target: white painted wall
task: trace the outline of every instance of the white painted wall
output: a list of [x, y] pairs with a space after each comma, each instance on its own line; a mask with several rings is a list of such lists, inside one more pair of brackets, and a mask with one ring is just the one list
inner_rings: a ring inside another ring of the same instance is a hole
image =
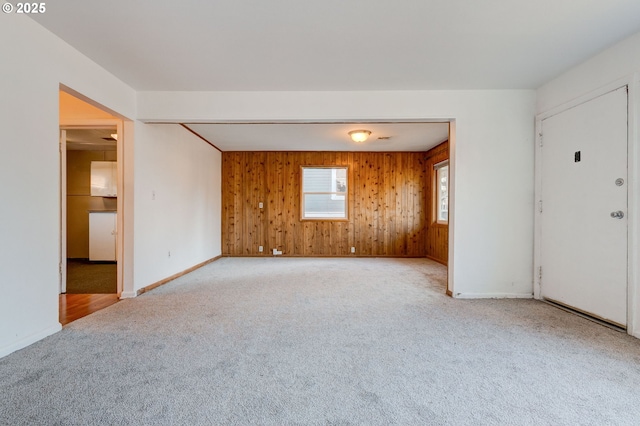
[[[451, 167], [455, 212], [451, 222], [455, 252], [450, 267], [454, 281], [453, 290], [457, 297], [526, 296], [532, 293], [533, 121], [536, 94], [531, 91], [426, 91], [402, 92], [140, 93], [137, 117], [160, 120], [307, 120], [456, 119], [456, 136]], [[58, 91], [60, 82], [122, 116], [136, 119], [136, 95], [133, 90], [26, 16], [0, 14], [0, 55], [2, 62], [0, 69], [0, 127], [3, 131], [3, 155], [8, 159], [0, 169], [2, 183], [0, 217], [0, 269], [3, 273], [0, 285], [0, 357], [59, 330], [57, 301], [59, 245]], [[134, 124], [133, 167], [124, 171], [130, 178], [125, 189], [134, 191], [134, 243], [134, 291], [220, 253], [220, 157], [214, 150], [176, 126]], [[151, 200], [150, 190], [156, 189], [156, 200]]]
[[540, 87], [537, 91], [537, 104], [536, 113], [544, 112], [587, 94], [618, 80], [623, 79], [628, 80], [633, 73], [640, 70], [640, 33], [637, 33], [564, 73], [553, 80]]
[[537, 92], [537, 115], [541, 117], [588, 99], [625, 84], [629, 84], [629, 188], [628, 210], [629, 238], [629, 311], [628, 330], [630, 334], [640, 338], [640, 213], [640, 197], [638, 193], [640, 185], [640, 34], [639, 32], [577, 66], [539, 88]]
[[[136, 290], [161, 280], [221, 254], [221, 153], [177, 124], [139, 124], [136, 128], [136, 139], [135, 154], [136, 162], [134, 186], [136, 204], [135, 213], [134, 281]], [[124, 294], [126, 298], [134, 294]]]
[[[0, 169], [0, 242], [0, 357], [26, 346], [59, 330], [58, 313], [58, 275], [60, 222], [58, 133], [59, 129], [59, 84], [65, 85], [121, 116], [134, 119], [136, 112], [136, 95], [132, 89], [26, 16], [0, 13], [0, 105], [0, 128], [2, 132], [3, 163]], [[182, 184], [193, 184], [205, 201], [193, 204], [179, 212], [149, 208], [141, 198], [139, 212], [135, 203], [135, 227], [126, 231], [135, 238], [125, 242], [127, 251], [138, 247], [135, 260], [141, 267], [129, 265], [125, 275], [136, 273], [132, 288], [138, 288], [198, 263], [220, 251], [220, 158], [215, 150], [180, 128], [173, 126], [149, 126], [133, 121], [125, 123], [125, 133], [134, 134], [125, 150], [125, 191], [138, 196], [137, 190], [147, 188], [146, 179], [163, 174], [158, 169], [163, 168], [169, 171], [156, 186], [161, 197], [171, 195], [173, 200], [184, 201], [177, 193], [185, 190], [191, 202], [196, 193]], [[176, 257], [170, 265], [160, 265], [154, 253], [145, 254], [144, 249], [154, 246], [157, 242], [167, 242], [177, 248]], [[151, 232], [145, 226], [145, 218], [158, 221], [162, 227]], [[192, 252], [184, 248], [191, 244], [196, 247]], [[197, 224], [183, 225], [187, 219]], [[177, 232], [187, 230], [187, 234], [178, 236]], [[171, 205], [170, 209], [180, 209], [180, 205]], [[202, 164], [211, 160], [207, 170]], [[183, 144], [173, 143], [174, 136]], [[134, 179], [140, 179], [139, 185], [134, 185]], [[168, 179], [171, 173], [179, 178]], [[193, 162], [187, 170], [186, 161]], [[181, 222], [176, 226], [173, 219]]]
[[533, 210], [534, 186], [533, 171], [535, 91], [399, 91], [395, 92], [138, 92], [138, 118], [151, 121], [297, 121], [439, 119], [455, 119], [456, 136], [451, 166], [455, 211], [450, 223], [454, 241], [454, 262], [450, 266], [454, 294], [458, 297], [531, 297], [533, 282]]
[[60, 83], [70, 86], [124, 115], [132, 115], [135, 111], [135, 93], [127, 86], [27, 17], [11, 14], [0, 14], [0, 56], [2, 64], [0, 68], [0, 125], [2, 131], [3, 162], [0, 168], [0, 180], [3, 184], [0, 190], [0, 272], [0, 357], [60, 330], [58, 319], [59, 205], [58, 96]]

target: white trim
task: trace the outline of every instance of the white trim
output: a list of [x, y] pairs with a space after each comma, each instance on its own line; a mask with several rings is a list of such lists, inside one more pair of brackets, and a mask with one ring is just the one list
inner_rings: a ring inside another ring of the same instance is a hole
[[628, 218], [628, 299], [627, 333], [636, 337], [640, 338], [640, 227], [640, 197], [637, 192], [640, 188], [640, 72], [635, 72], [628, 85], [628, 168], [627, 172], [628, 186], [627, 212]]
[[[125, 284], [125, 271], [128, 265], [133, 263], [133, 250], [125, 251], [125, 223], [133, 224], [132, 211], [126, 207], [131, 201], [125, 191], [125, 176], [130, 174], [125, 172], [125, 168], [129, 166], [124, 163], [127, 156], [124, 152], [132, 140], [132, 135], [124, 132], [125, 124], [122, 119], [113, 119], [83, 119], [61, 120], [59, 125], [60, 129], [77, 129], [88, 128], [95, 129], [115, 127], [118, 135], [117, 142], [117, 190], [118, 195], [117, 200], [117, 220], [116, 231], [117, 235], [116, 242], [117, 278], [117, 292], [120, 296], [126, 285], [134, 286], [128, 280]], [[60, 237], [66, 239], [66, 228], [64, 233]], [[127, 142], [125, 145], [125, 138]], [[66, 260], [66, 254], [64, 256]]]
[[134, 298], [137, 296], [137, 292], [135, 291], [123, 291], [120, 295], [120, 299]]
[[345, 219], [345, 217], [342, 213], [338, 212], [319, 212], [317, 213], [305, 213], [305, 217], [302, 219], [311, 219], [309, 220], [318, 219]]
[[122, 195], [122, 205], [117, 207], [123, 209], [120, 215], [122, 219], [121, 226], [118, 231], [122, 237], [122, 257], [123, 261], [122, 268], [122, 287], [120, 290], [128, 294], [135, 293], [134, 276], [134, 208], [134, 155], [135, 151], [134, 140], [134, 121], [128, 120], [123, 121], [123, 134], [122, 141], [118, 141], [118, 150], [122, 156], [122, 167], [119, 168], [118, 174], [118, 178], [122, 185], [118, 189]]
[[125, 197], [124, 188], [124, 128], [122, 120], [118, 120], [116, 127], [116, 132], [118, 136], [116, 142], [117, 191], [116, 206], [116, 257], [117, 261], [116, 266], [117, 286], [116, 291], [119, 296], [123, 290], [123, 266], [125, 262], [124, 257], [124, 225], [123, 227], [125, 210], [124, 207], [124, 201]]
[[461, 293], [455, 294], [454, 292], [453, 297], [457, 299], [509, 299], [507, 298], [516, 299], [533, 299], [533, 295], [530, 293]]
[[448, 251], [447, 274], [447, 291], [450, 294], [455, 294], [454, 275], [455, 249], [454, 245], [455, 227], [455, 193], [456, 159], [456, 121], [453, 119], [449, 121], [449, 197], [449, 207], [448, 230]]
[[62, 329], [62, 325], [58, 322], [57, 324], [47, 328], [37, 333], [33, 334], [18, 341], [6, 347], [0, 349], [0, 358], [4, 357], [16, 351], [26, 347], [32, 344], [49, 336], [58, 332]]
[[435, 171], [436, 170], [443, 167], [448, 165], [449, 163], [449, 159], [436, 163], [433, 167]]
[[66, 130], [59, 128], [59, 144], [60, 166], [60, 226], [60, 242], [59, 265], [59, 294], [66, 293], [67, 281], [67, 157], [66, 134]]
[[534, 208], [534, 246], [533, 290], [534, 298], [541, 299], [541, 290], [539, 276], [537, 272], [541, 264], [541, 216], [540, 207], [542, 188], [542, 149], [541, 145], [542, 141], [542, 118], [536, 115], [535, 126], [535, 135], [534, 139], [535, 143], [534, 158], [534, 198], [533, 202]]
[[567, 110], [616, 90], [622, 87], [631, 85], [633, 79], [632, 76], [627, 76], [588, 92], [571, 100], [560, 105], [537, 114], [536, 119], [544, 120], [545, 119], [551, 117]]
[[[449, 178], [450, 172], [449, 163], [449, 159], [441, 161], [433, 166], [434, 178], [431, 183], [433, 192], [435, 199], [435, 223], [442, 225], [448, 225], [449, 207]], [[441, 213], [442, 213], [440, 209], [441, 205], [441, 195], [442, 191], [441, 188], [442, 184], [439, 178], [441, 168], [442, 169], [446, 167], [447, 169], [447, 177], [446, 181], [447, 191], [447, 208], [446, 212], [448, 217], [444, 220], [440, 218]]]
[[[334, 167], [330, 169], [332, 173], [331, 182], [331, 190], [332, 194], [331, 196], [332, 200], [345, 200], [346, 195], [347, 193], [346, 191], [341, 194], [343, 195], [339, 195], [340, 191], [337, 191], [337, 171], [338, 167]], [[347, 171], [346, 182], [347, 188], [348, 186], [348, 168]]]
[[94, 129], [106, 129], [115, 127], [123, 121], [119, 119], [69, 119], [67, 120], [61, 120], [59, 126], [68, 128], [77, 129], [87, 128]]
[[542, 143], [544, 143], [544, 135], [541, 135], [543, 120], [584, 103], [626, 86], [628, 90], [628, 132], [627, 209], [628, 218], [627, 239], [628, 244], [627, 289], [627, 333], [640, 339], [640, 270], [638, 266], [640, 259], [639, 235], [640, 227], [637, 223], [640, 219], [640, 197], [636, 194], [640, 181], [640, 136], [638, 127], [640, 123], [640, 72], [635, 72], [589, 92], [570, 101], [536, 115], [536, 122], [535, 126], [536, 138], [534, 172], [535, 176], [534, 225], [534, 297], [539, 300], [541, 296], [540, 284], [537, 272], [541, 265], [541, 215], [538, 202], [541, 198]]

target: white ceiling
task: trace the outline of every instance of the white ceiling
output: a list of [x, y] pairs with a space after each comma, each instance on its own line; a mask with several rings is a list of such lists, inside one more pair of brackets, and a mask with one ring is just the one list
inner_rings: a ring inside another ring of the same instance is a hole
[[210, 90], [235, 91], [497, 89], [533, 89], [612, 44], [640, 30], [640, 0], [332, 0], [312, 1], [290, 0], [182, 0], [173, 2], [153, 0], [57, 0], [47, 4], [47, 13], [30, 16], [137, 90]]
[[[306, 124], [187, 124], [188, 127], [223, 151], [388, 151], [425, 151], [448, 139], [449, 123], [308, 123]], [[347, 132], [358, 129], [370, 130], [372, 133], [365, 143], [352, 142]], [[381, 137], [388, 137], [389, 139], [377, 139]]]
[[113, 129], [67, 129], [66, 132], [67, 150], [87, 150], [110, 151], [115, 151], [117, 143], [116, 140], [111, 138], [111, 134], [115, 134], [116, 130], [114, 127]]
[[[136, 90], [177, 91], [293, 91], [485, 89], [533, 89], [616, 42], [640, 30], [640, 0], [331, 0], [313, 1], [291, 0], [182, 0], [174, 2], [151, 0], [59, 0], [47, 4], [47, 12], [30, 16]], [[442, 141], [445, 130], [435, 124], [367, 125], [374, 133], [371, 140], [362, 146], [349, 143], [345, 133], [358, 125], [239, 125], [197, 124], [188, 126], [223, 150], [366, 150], [409, 151], [426, 149]], [[377, 135], [392, 136], [389, 141], [377, 141]]]

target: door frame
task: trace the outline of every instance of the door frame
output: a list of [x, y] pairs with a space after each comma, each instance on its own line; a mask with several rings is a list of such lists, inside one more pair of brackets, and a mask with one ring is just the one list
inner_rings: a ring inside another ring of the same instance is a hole
[[639, 222], [640, 197], [635, 194], [639, 186], [640, 147], [638, 129], [640, 125], [639, 109], [640, 72], [610, 83], [536, 116], [535, 125], [534, 181], [534, 273], [533, 286], [535, 299], [541, 299], [541, 213], [539, 207], [542, 195], [542, 124], [543, 120], [627, 85], [628, 116], [627, 125], [627, 174], [628, 178], [627, 193], [627, 213], [628, 217], [627, 236], [627, 333], [639, 337], [640, 329], [639, 316], [640, 312], [640, 269], [638, 265], [640, 261], [639, 236], [640, 227]]
[[60, 171], [60, 204], [61, 208], [60, 217], [60, 248], [59, 271], [59, 294], [66, 293], [67, 281], [67, 195], [67, 158], [66, 135], [66, 130], [60, 127], [59, 134]]
[[[124, 170], [124, 124], [122, 119], [93, 119], [79, 120], [61, 120], [59, 126], [61, 133], [71, 129], [115, 129], [118, 136], [116, 143], [117, 181], [117, 189], [118, 195], [116, 203], [117, 218], [116, 231], [116, 242], [117, 296], [121, 297], [124, 285], [125, 256], [124, 245], [124, 223], [125, 219], [124, 210], [125, 187], [124, 182], [125, 175]], [[60, 279], [60, 290], [66, 287], [66, 261], [67, 231], [66, 215], [67, 207], [66, 168], [66, 139], [64, 145], [61, 139], [60, 160], [61, 170], [60, 203], [61, 224], [60, 237], [61, 244], [60, 259], [61, 270]], [[64, 267], [64, 275], [62, 272]]]

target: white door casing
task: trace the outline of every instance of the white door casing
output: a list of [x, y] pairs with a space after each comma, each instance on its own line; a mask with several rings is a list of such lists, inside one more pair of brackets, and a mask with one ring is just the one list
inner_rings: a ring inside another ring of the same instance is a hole
[[60, 220], [60, 248], [59, 271], [59, 294], [66, 293], [67, 279], [67, 241], [66, 237], [67, 227], [67, 160], [66, 137], [66, 130], [62, 129], [60, 131], [59, 145], [60, 161]]
[[[540, 249], [541, 283], [540, 287], [541, 297], [564, 304], [597, 317], [624, 327], [627, 323], [627, 136], [628, 97], [626, 86], [583, 103], [542, 120], [541, 177]], [[610, 213], [620, 211], [623, 218], [613, 218]]]
[[[117, 140], [117, 159], [116, 163], [117, 185], [117, 210], [120, 214], [117, 215], [116, 235], [117, 243], [116, 251], [117, 267], [117, 295], [123, 294], [124, 280], [124, 267], [125, 259], [131, 266], [132, 262], [132, 250], [128, 253], [124, 253], [124, 241], [125, 237], [124, 228], [125, 217], [126, 213], [124, 208], [126, 195], [124, 189], [124, 181], [125, 169], [124, 165], [125, 157], [124, 151], [125, 147], [124, 122], [119, 119], [75, 119], [61, 121], [60, 126], [61, 130], [72, 129], [109, 129], [116, 128], [116, 132], [119, 136]], [[61, 239], [64, 240], [61, 244], [66, 244], [66, 225], [63, 232], [61, 231]], [[135, 297], [135, 292], [129, 290], [126, 297]], [[128, 281], [128, 285], [132, 288], [132, 278], [130, 274]], [[130, 211], [128, 215], [130, 221], [133, 221]], [[65, 249], [64, 259], [66, 264], [66, 251]], [[66, 196], [62, 202], [66, 203]], [[66, 194], [66, 182], [64, 190]]]

